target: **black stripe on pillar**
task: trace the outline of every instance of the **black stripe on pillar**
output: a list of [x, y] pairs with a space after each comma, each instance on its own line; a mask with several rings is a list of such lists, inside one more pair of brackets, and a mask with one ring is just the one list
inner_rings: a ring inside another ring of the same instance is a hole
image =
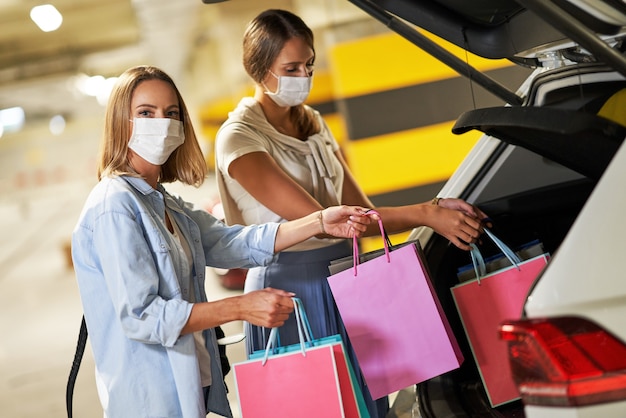
[[[349, 139], [356, 140], [402, 131], [454, 120], [465, 111], [477, 108], [505, 105], [502, 100], [494, 96], [475, 83], [463, 77], [448, 79], [344, 99], [338, 100], [338, 109], [345, 119]], [[490, 76], [506, 85], [520, 85], [529, 73], [529, 69], [513, 66], [487, 72]]]

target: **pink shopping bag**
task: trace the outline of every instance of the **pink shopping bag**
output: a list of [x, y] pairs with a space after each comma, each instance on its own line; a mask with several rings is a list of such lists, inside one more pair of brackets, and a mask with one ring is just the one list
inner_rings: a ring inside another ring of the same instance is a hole
[[250, 360], [233, 366], [237, 392], [243, 418], [264, 418], [291, 417], [314, 418], [324, 417], [335, 418], [345, 417], [342, 402], [333, 346], [327, 345], [322, 347], [316, 347], [306, 350], [306, 357], [299, 352], [294, 352], [273, 356], [263, 365], [263, 359]]
[[[341, 271], [328, 277], [329, 284], [371, 395], [376, 399], [457, 368], [462, 364], [463, 357], [433, 288], [424, 264], [419, 244], [415, 243], [398, 248], [390, 252], [385, 241], [385, 252], [380, 256], [358, 264], [358, 247], [355, 239], [354, 268]], [[385, 236], [382, 221], [378, 221], [382, 232]]]
[[513, 265], [460, 284], [451, 289], [455, 303], [490, 402], [493, 407], [518, 399], [520, 396], [511, 374], [508, 357], [507, 343], [499, 339], [498, 332], [499, 326], [503, 320], [520, 318], [528, 293], [535, 279], [546, 264], [549, 258], [546, 253], [524, 261], [518, 261], [517, 267]]
[[[289, 418], [293, 417], [312, 418], [326, 417], [333, 418], [369, 418], [359, 387], [355, 384], [353, 371], [344, 350], [343, 344], [339, 335], [318, 339], [311, 339], [309, 327], [301, 328], [301, 343], [270, 349], [276, 341], [276, 328], [271, 331], [267, 349], [254, 352], [247, 361], [233, 365], [235, 384], [243, 418]], [[307, 320], [299, 299], [293, 298], [297, 313], [296, 318], [299, 327]]]

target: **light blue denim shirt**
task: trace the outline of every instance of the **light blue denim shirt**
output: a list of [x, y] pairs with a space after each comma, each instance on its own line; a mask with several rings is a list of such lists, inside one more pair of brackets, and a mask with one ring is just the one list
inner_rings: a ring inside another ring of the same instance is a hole
[[[193, 335], [179, 335], [190, 314], [192, 305], [187, 300], [191, 289], [180, 287], [181, 266], [174, 263], [171, 253], [175, 244], [164, 223], [165, 206], [170, 210], [191, 248], [193, 259], [193, 281], [198, 301], [207, 301], [204, 284], [206, 266], [225, 268], [247, 268], [266, 265], [274, 259], [273, 250], [278, 224], [267, 224], [256, 226], [227, 226], [203, 210], [195, 210], [181, 199], [168, 194], [160, 184], [155, 191], [144, 179], [129, 177], [115, 177], [102, 179], [93, 189], [86, 202], [72, 236], [72, 255], [86, 321], [96, 365], [98, 392], [107, 417], [155, 418], [160, 417], [200, 418], [206, 416], [206, 412]], [[214, 330], [207, 330], [204, 335], [211, 358], [212, 383], [209, 402], [209, 410], [228, 417], [232, 416], [224, 386]]]

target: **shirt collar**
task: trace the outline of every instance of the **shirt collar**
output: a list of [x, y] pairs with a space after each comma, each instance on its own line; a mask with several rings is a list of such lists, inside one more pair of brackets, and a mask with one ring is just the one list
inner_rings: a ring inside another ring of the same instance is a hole
[[[123, 179], [128, 182], [131, 186], [144, 195], [148, 195], [155, 191], [147, 182], [146, 180], [140, 177], [128, 176], [122, 176]], [[160, 188], [160, 183], [159, 186]]]

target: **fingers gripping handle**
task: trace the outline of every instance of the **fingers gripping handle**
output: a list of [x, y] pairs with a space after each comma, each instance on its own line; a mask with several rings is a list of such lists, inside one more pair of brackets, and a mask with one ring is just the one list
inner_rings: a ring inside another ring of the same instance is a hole
[[[371, 215], [378, 215], [378, 223], [383, 240], [386, 258], [388, 263], [390, 261], [389, 248], [390, 244], [388, 236], [384, 228], [383, 224], [382, 219], [377, 211], [373, 210], [366, 211], [366, 214]], [[354, 276], [357, 276], [357, 266], [359, 263], [359, 254], [358, 241], [355, 235], [353, 238], [353, 262]]]
[[[306, 356], [306, 344], [311, 345], [313, 338], [310, 324], [302, 303], [301, 299], [293, 296], [292, 300], [294, 304], [294, 311], [298, 332], [300, 347], [303, 356]], [[276, 327], [271, 329], [266, 346], [264, 357], [261, 365], [265, 365], [273, 348], [277, 348], [279, 344], [277, 343], [278, 337], [278, 328]]]

